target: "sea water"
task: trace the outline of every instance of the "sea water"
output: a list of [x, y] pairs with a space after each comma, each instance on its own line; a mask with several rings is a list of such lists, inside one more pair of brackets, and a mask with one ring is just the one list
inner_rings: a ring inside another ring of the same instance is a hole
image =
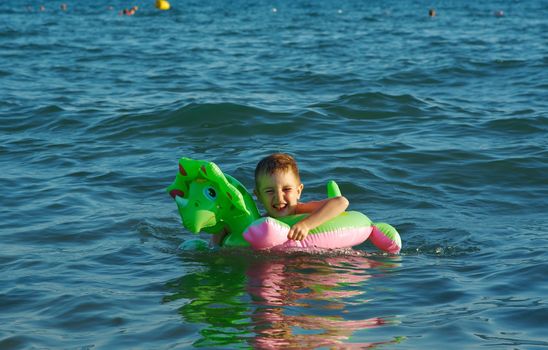
[[[171, 0], [171, 11], [156, 11], [153, 1], [46, 1], [14, 0], [0, 3], [0, 349], [183, 349], [196, 347], [224, 349], [353, 349], [375, 347], [386, 349], [539, 349], [548, 347], [548, 236], [548, 93], [548, 9], [546, 1], [315, 1]], [[277, 151], [291, 153], [300, 164], [305, 200], [324, 198], [326, 181], [335, 179], [354, 210], [396, 226], [403, 239], [401, 255], [383, 255], [368, 242], [348, 251], [311, 254], [267, 254], [225, 249], [199, 253], [177, 251], [180, 243], [196, 237], [183, 228], [174, 203], [164, 190], [175, 177], [179, 157], [211, 160], [252, 190], [254, 166], [261, 157]], [[133, 16], [120, 15], [123, 8], [139, 7]]]

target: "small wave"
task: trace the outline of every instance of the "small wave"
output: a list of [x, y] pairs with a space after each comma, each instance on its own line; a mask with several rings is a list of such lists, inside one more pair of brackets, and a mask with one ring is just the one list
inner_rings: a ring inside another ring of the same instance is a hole
[[420, 116], [423, 109], [429, 106], [426, 102], [415, 97], [409, 94], [397, 95], [392, 95], [379, 92], [372, 92], [368, 93], [362, 93], [350, 95], [342, 95], [337, 100], [325, 103], [314, 104], [312, 107], [320, 109], [343, 116], [349, 119], [382, 119], [406, 116]]
[[426, 72], [420, 69], [415, 69], [411, 70], [403, 71], [394, 73], [382, 78], [379, 82], [384, 85], [407, 84], [411, 84], [414, 86], [423, 86], [438, 85], [444, 82], [436, 76], [438, 75]]
[[263, 128], [268, 128], [271, 122], [277, 124], [281, 121], [288, 119], [288, 114], [280, 112], [273, 112], [251, 106], [233, 103], [209, 103], [203, 104], [191, 103], [174, 109], [163, 106], [161, 109], [141, 114], [123, 114], [104, 119], [90, 126], [87, 132], [99, 135], [103, 138], [113, 140], [124, 140], [147, 137], [157, 137], [160, 131], [166, 138], [170, 135], [186, 136], [191, 139], [198, 139], [208, 135], [212, 137], [216, 134], [232, 135], [236, 136], [245, 133], [255, 134], [260, 133]]
[[39, 30], [34, 29], [26, 30], [22, 28], [16, 28], [18, 29], [10, 28], [5, 28], [1, 30], [0, 31], [0, 39], [12, 39], [22, 37], [27, 37], [41, 34]]
[[174, 111], [170, 111], [164, 113], [165, 117], [164, 122], [159, 126], [164, 127], [182, 126], [181, 123], [185, 123], [186, 126], [189, 121], [191, 125], [200, 125], [208, 127], [209, 123], [213, 124], [215, 123], [240, 120], [244, 120], [250, 117], [265, 115], [270, 115], [270, 112], [255, 107], [232, 103], [204, 104], [191, 103], [180, 108]]
[[47, 106], [41, 107], [35, 110], [34, 113], [42, 115], [54, 114], [57, 113], [62, 112], [65, 110], [63, 108], [57, 105], [49, 105]]
[[255, 251], [249, 248], [214, 248], [203, 251], [185, 251], [179, 253], [186, 258], [190, 256], [194, 259], [206, 258], [211, 259], [211, 255], [226, 258], [234, 258], [254, 260], [274, 260], [298, 258], [307, 258], [313, 261], [317, 259], [344, 257], [366, 257], [371, 254], [362, 250], [349, 248], [331, 249], [312, 248], [310, 249], [289, 249], [281, 251], [279, 250], [267, 250]]
[[548, 130], [548, 117], [544, 116], [522, 117], [533, 114], [537, 111], [530, 109], [524, 109], [512, 112], [512, 115], [519, 115], [519, 117], [503, 118], [488, 121], [483, 123], [483, 127], [489, 130], [514, 134], [523, 134], [546, 133]]
[[472, 78], [489, 77], [492, 73], [488, 70], [481, 67], [459, 63], [461, 64], [446, 66], [441, 68], [436, 71], [436, 75], [442, 77], [448, 77], [452, 80], [458, 77]]
[[401, 250], [400, 254], [406, 256], [421, 255], [425, 255], [441, 257], [456, 257], [467, 256], [481, 251], [480, 247], [469, 247], [447, 246], [431, 244], [431, 245], [405, 247]]
[[317, 86], [338, 84], [345, 85], [359, 84], [363, 81], [354, 74], [339, 74], [321, 73], [305, 70], [286, 69], [280, 73], [281, 74], [273, 79], [285, 81], [292, 83], [304, 84], [306, 86]]
[[528, 61], [524, 60], [514, 59], [496, 59], [491, 62], [491, 64], [498, 68], [506, 69], [515, 68], [519, 68], [527, 66], [528, 62]]

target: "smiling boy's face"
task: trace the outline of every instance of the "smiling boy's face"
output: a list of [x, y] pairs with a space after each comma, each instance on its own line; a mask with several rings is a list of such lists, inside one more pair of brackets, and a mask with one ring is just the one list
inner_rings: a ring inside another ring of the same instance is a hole
[[297, 205], [303, 188], [303, 185], [295, 174], [291, 171], [277, 171], [271, 174], [259, 174], [256, 184], [255, 194], [267, 212], [268, 216], [276, 218], [295, 214]]

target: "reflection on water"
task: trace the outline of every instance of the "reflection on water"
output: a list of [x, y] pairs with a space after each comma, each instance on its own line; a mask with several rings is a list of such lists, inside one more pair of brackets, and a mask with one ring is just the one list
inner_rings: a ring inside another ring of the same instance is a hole
[[199, 332], [202, 337], [193, 344], [198, 347], [240, 346], [261, 349], [308, 349], [320, 347], [341, 348], [368, 348], [383, 344], [397, 342], [402, 339], [396, 337], [379, 342], [356, 342], [364, 337], [355, 337], [350, 341], [357, 331], [398, 323], [395, 315], [360, 318], [357, 309], [370, 301], [368, 281], [380, 271], [396, 267], [396, 263], [381, 262], [361, 256], [292, 254], [260, 256], [222, 251], [193, 256], [190, 262], [188, 257], [182, 258], [194, 268], [186, 269], [189, 273], [166, 284], [172, 294], [164, 298], [164, 302], [182, 302], [179, 312], [187, 323], [203, 324], [203, 328]]

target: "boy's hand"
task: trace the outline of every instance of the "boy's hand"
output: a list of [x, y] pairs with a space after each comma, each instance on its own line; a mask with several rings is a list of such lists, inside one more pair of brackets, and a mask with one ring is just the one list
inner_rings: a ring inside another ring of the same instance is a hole
[[309, 230], [308, 226], [303, 222], [301, 221], [292, 226], [289, 231], [288, 235], [288, 239], [297, 240], [303, 240], [307, 237]]

